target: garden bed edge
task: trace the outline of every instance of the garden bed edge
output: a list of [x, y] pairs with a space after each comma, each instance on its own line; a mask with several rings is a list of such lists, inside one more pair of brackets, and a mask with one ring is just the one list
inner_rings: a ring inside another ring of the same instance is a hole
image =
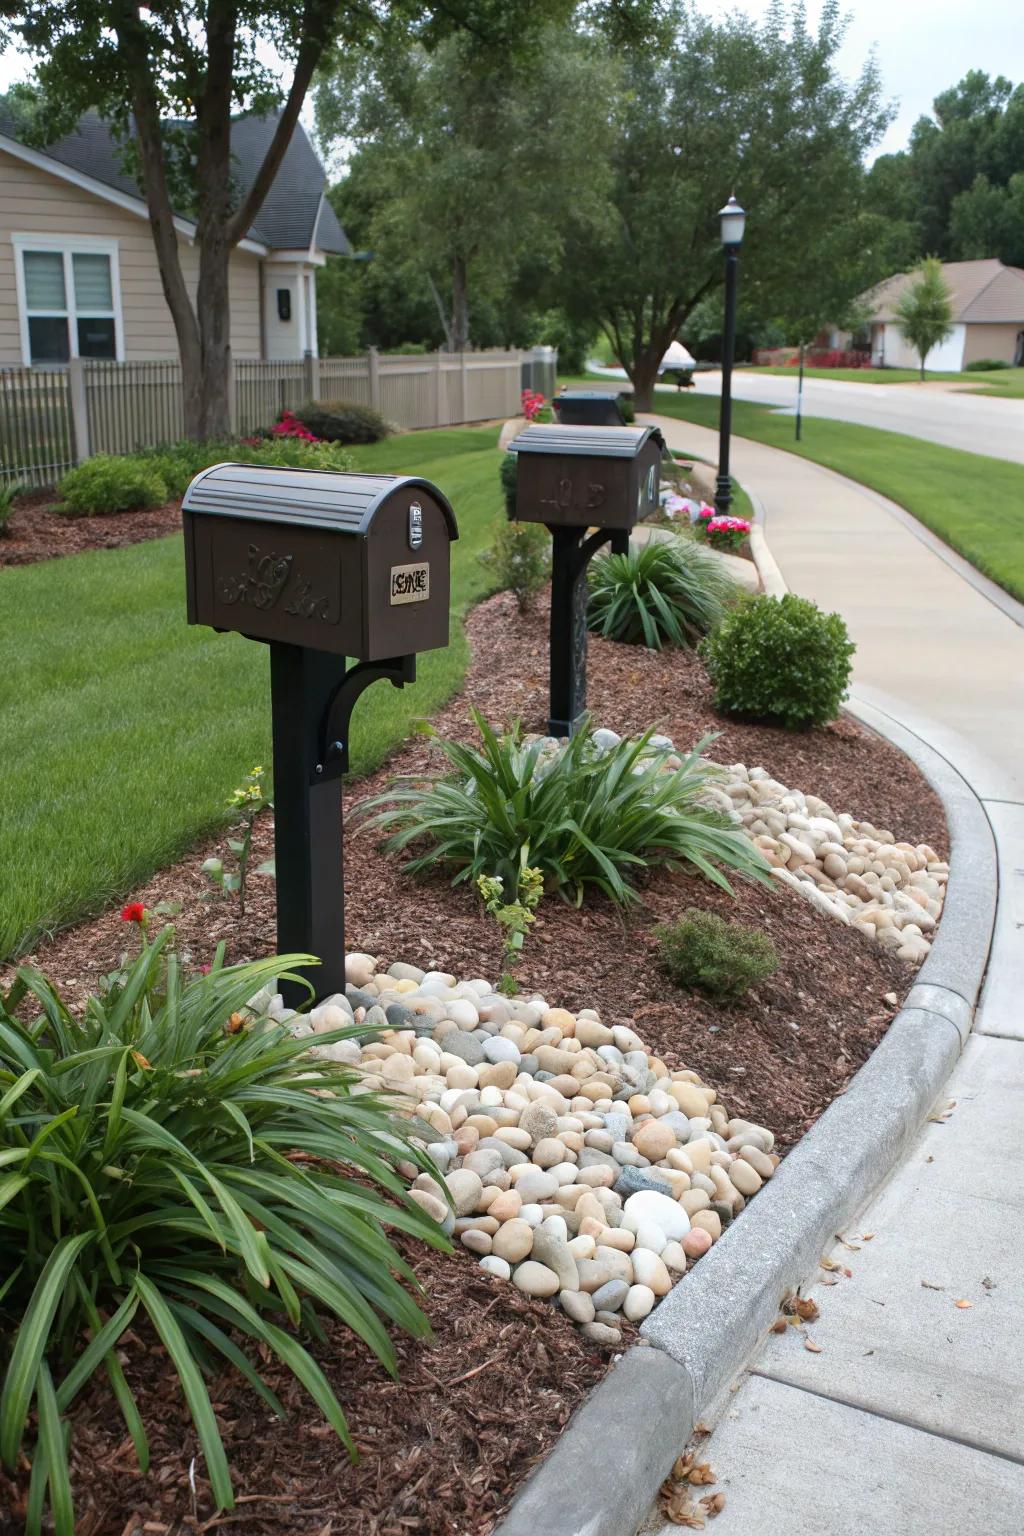
[[910, 756], [944, 802], [952, 846], [947, 901], [933, 948], [883, 1040], [851, 1082], [783, 1162], [775, 1177], [692, 1273], [676, 1286], [642, 1327], [641, 1337], [578, 1409], [550, 1455], [523, 1486], [494, 1536], [632, 1536], [700, 1417], [736, 1376], [777, 1316], [782, 1297], [807, 1277], [834, 1239], [900, 1161], [960, 1056], [983, 980], [995, 915], [998, 870], [993, 836], [984, 809], [968, 783], [939, 752], [877, 707], [855, 698], [847, 706], [852, 714]]

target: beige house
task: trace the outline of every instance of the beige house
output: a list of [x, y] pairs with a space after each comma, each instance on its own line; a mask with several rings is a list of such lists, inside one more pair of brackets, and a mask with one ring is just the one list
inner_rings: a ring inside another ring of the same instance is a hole
[[[1006, 266], [994, 259], [944, 263], [941, 269], [952, 298], [952, 335], [927, 355], [928, 370], [961, 371], [980, 359], [991, 359], [1015, 365], [1024, 363], [1024, 269]], [[915, 367], [920, 363], [915, 349], [900, 334], [896, 311], [900, 296], [913, 279], [913, 273], [899, 273], [863, 295], [860, 302], [870, 310], [871, 359], [874, 366]]]
[[[145, 203], [135, 182], [125, 173], [107, 125], [94, 112], [86, 115], [71, 135], [40, 151], [21, 142], [13, 119], [0, 100], [0, 366], [60, 364], [76, 357], [128, 361], [177, 359], [178, 351], [173, 323], [164, 298]], [[317, 351], [315, 272], [329, 253], [351, 254], [351, 248], [325, 195], [327, 178], [300, 125], [257, 220], [233, 255], [230, 275], [232, 352], [239, 359], [292, 360]], [[272, 135], [276, 118], [240, 117], [232, 125], [232, 150], [240, 189], [251, 183]], [[198, 272], [194, 222], [182, 215], [175, 219], [184, 273], [194, 286]]]

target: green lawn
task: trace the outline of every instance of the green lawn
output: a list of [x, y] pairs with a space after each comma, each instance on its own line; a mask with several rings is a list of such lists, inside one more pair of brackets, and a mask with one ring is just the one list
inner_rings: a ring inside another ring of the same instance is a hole
[[[937, 381], [954, 382], [960, 384], [965, 392], [1005, 398], [1024, 398], [1024, 368], [1010, 368], [1002, 370], [973, 372], [934, 371], [926, 369], [926, 382]], [[823, 379], [834, 381], [890, 385], [921, 382], [919, 370], [900, 368], [868, 369], [843, 369], [805, 368], [805, 378]], [[749, 366], [744, 371], [796, 379], [798, 374], [797, 366], [757, 367]]]
[[[733, 401], [733, 429], [736, 434], [794, 453], [862, 482], [899, 503], [980, 570], [1024, 602], [1024, 466], [948, 448], [908, 436], [821, 418], [805, 417], [802, 442], [794, 441], [794, 418], [776, 414], [768, 407], [741, 401]], [[717, 430], [719, 403], [717, 396], [657, 397], [657, 412]]]
[[[43, 934], [103, 907], [183, 851], [221, 820], [225, 796], [255, 762], [270, 763], [270, 725], [267, 647], [186, 624], [182, 540], [177, 536], [124, 549], [96, 552], [0, 571], [0, 624], [6, 658], [0, 685], [3, 755], [0, 800], [0, 958], [22, 952]], [[400, 692], [381, 682], [365, 693], [354, 714], [353, 772], [367, 772], [406, 734], [413, 719], [431, 714], [460, 684], [469, 657], [460, 617], [489, 587], [479, 560], [501, 508], [495, 428], [415, 433], [354, 451], [360, 468], [420, 473], [438, 483], [453, 503], [462, 536], [452, 549], [452, 645], [420, 658], [418, 683]]]

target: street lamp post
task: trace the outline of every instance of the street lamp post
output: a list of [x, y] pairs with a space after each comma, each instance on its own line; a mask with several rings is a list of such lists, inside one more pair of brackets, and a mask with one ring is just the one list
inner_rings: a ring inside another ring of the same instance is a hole
[[745, 228], [745, 212], [732, 194], [727, 203], [719, 212], [721, 235], [726, 262], [725, 317], [722, 354], [722, 373], [720, 407], [719, 460], [715, 499], [716, 513], [721, 516], [729, 515], [732, 499], [729, 459], [731, 428], [731, 382], [735, 342], [737, 275], [739, 251]]

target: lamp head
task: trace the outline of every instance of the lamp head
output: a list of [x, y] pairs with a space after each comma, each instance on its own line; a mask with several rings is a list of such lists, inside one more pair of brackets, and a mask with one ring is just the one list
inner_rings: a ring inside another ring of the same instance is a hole
[[746, 215], [744, 210], [736, 200], [735, 195], [731, 195], [727, 203], [719, 212], [722, 242], [726, 246], [739, 246], [743, 239]]

